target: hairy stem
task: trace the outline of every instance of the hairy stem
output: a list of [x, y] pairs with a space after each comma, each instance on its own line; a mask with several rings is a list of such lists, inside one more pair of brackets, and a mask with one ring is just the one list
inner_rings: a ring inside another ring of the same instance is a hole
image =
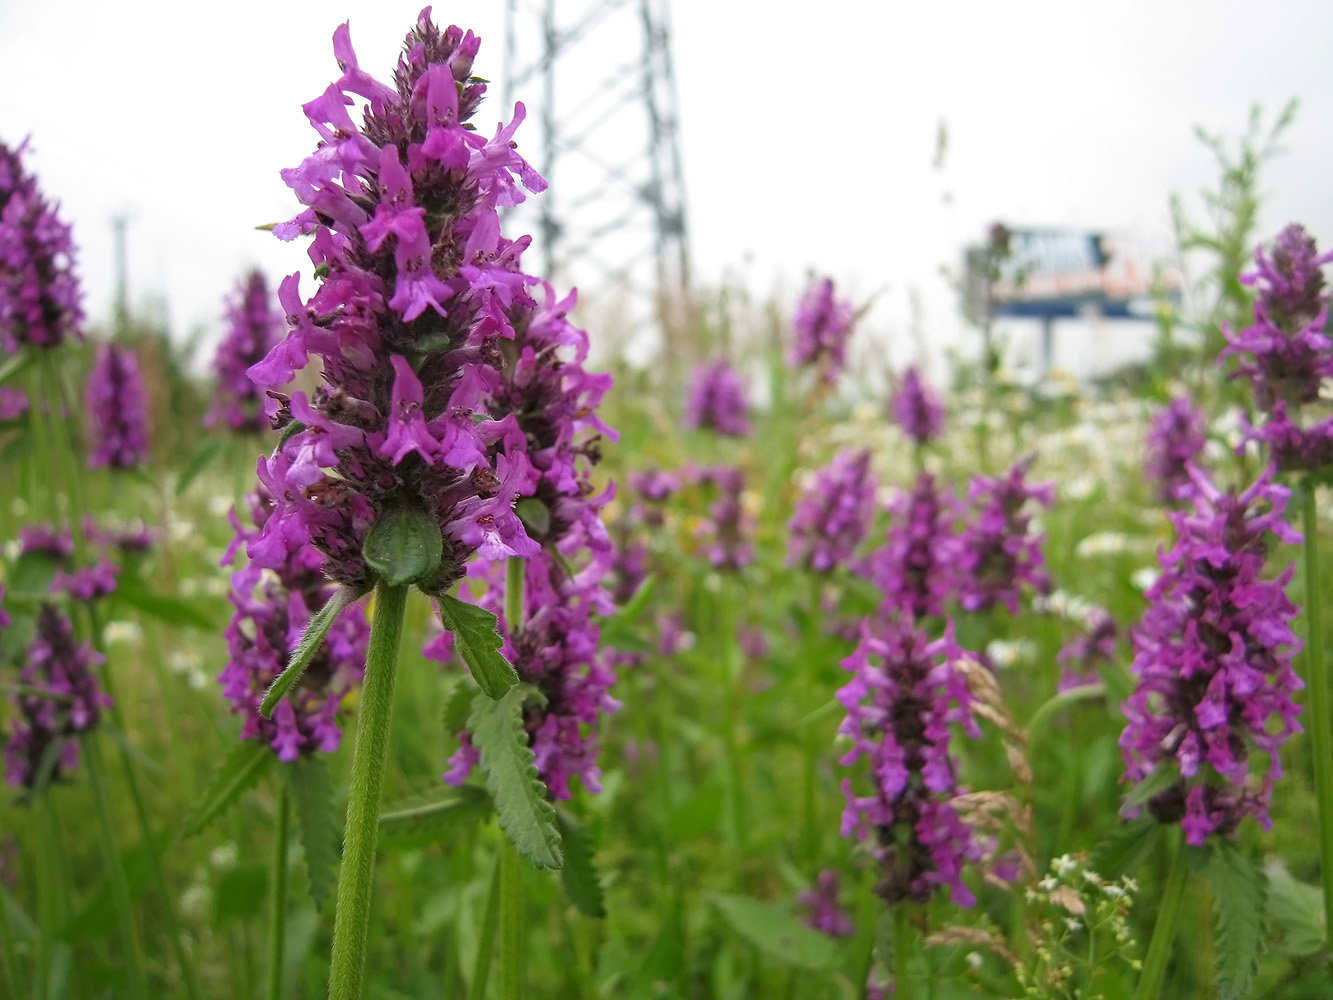
[[283, 1000], [283, 972], [285, 945], [286, 885], [290, 811], [288, 785], [284, 779], [278, 782], [278, 797], [276, 807], [276, 824], [274, 852], [272, 862], [270, 890], [269, 955], [267, 1000]]
[[1311, 736], [1318, 817], [1320, 850], [1327, 935], [1333, 928], [1333, 719], [1330, 715], [1329, 689], [1322, 629], [1322, 613], [1319, 581], [1317, 493], [1315, 483], [1306, 481], [1303, 498], [1304, 570], [1306, 638], [1304, 650], [1305, 671], [1312, 719], [1308, 724]]
[[1180, 829], [1171, 829], [1172, 844], [1167, 880], [1162, 890], [1162, 897], [1149, 948], [1144, 960], [1135, 1000], [1155, 1000], [1161, 993], [1167, 965], [1178, 924], [1188, 878], [1188, 865], [1184, 857], [1181, 833]]
[[342, 864], [339, 876], [330, 977], [330, 1000], [358, 1000], [362, 996], [381, 795], [387, 759], [397, 661], [406, 603], [407, 585], [377, 584], [360, 717], [355, 739]]
[[501, 841], [499, 863], [501, 872], [502, 954], [502, 997], [506, 1000], [521, 1000], [523, 981], [523, 911], [522, 860], [511, 842], [505, 837]]

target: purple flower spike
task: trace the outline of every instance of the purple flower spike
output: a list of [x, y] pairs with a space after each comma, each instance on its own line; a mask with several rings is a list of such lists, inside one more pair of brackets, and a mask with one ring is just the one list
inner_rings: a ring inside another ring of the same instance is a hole
[[840, 874], [834, 869], [825, 869], [818, 875], [817, 886], [797, 894], [796, 901], [810, 910], [806, 922], [816, 930], [834, 937], [851, 935], [855, 929], [851, 918], [838, 904]]
[[34, 179], [24, 171], [21, 159], [26, 143], [13, 150], [0, 141], [0, 348], [12, 354], [22, 345], [44, 349], [58, 347], [69, 337], [81, 338], [81, 292], [74, 271], [74, 249], [69, 227], [58, 219], [55, 208], [43, 198]]
[[686, 427], [709, 429], [724, 435], [740, 437], [749, 433], [745, 384], [724, 359], [700, 366], [694, 370], [684, 422]]
[[958, 538], [953, 531], [959, 515], [958, 502], [946, 485], [940, 485], [930, 473], [921, 472], [911, 492], [898, 492], [890, 502], [889, 509], [892, 519], [885, 545], [870, 555], [868, 562], [868, 575], [884, 594], [883, 609], [890, 613], [910, 613], [915, 620], [944, 615], [945, 604], [957, 587]]
[[1095, 682], [1101, 666], [1115, 663], [1119, 630], [1115, 620], [1107, 611], [1101, 608], [1094, 608], [1088, 613], [1086, 623], [1087, 631], [1062, 648], [1057, 655], [1057, 661], [1062, 667], [1058, 690], [1063, 692], [1077, 686]]
[[1153, 486], [1155, 498], [1165, 504], [1187, 499], [1193, 485], [1186, 466], [1196, 463], [1206, 442], [1206, 418], [1187, 395], [1175, 397], [1168, 406], [1153, 416], [1147, 436], [1144, 480]]
[[1031, 458], [1015, 465], [1004, 479], [975, 476], [969, 488], [968, 499], [976, 515], [965, 528], [959, 540], [959, 597], [962, 607], [969, 611], [985, 611], [1000, 603], [1012, 614], [1018, 612], [1022, 585], [1026, 584], [1040, 593], [1049, 593], [1051, 581], [1044, 568], [1043, 537], [1030, 535], [1031, 514], [1024, 512], [1029, 500], [1049, 509], [1054, 499], [1054, 485], [1049, 483], [1028, 486], [1023, 478], [1033, 462]]
[[1235, 354], [1243, 357], [1233, 377], [1248, 377], [1253, 383], [1256, 403], [1262, 411], [1269, 412], [1279, 398], [1296, 407], [1317, 400], [1322, 380], [1333, 374], [1333, 346], [1323, 331], [1328, 317], [1328, 301], [1322, 267], [1333, 259], [1333, 252], [1318, 253], [1314, 241], [1300, 225], [1292, 224], [1282, 231], [1274, 242], [1271, 258], [1260, 247], [1256, 251], [1257, 270], [1241, 276], [1241, 282], [1255, 286], [1254, 324], [1237, 334], [1224, 330], [1228, 343], [1218, 361]]
[[720, 466], [700, 470], [697, 477], [701, 483], [713, 485], [717, 491], [717, 498], [709, 507], [709, 517], [700, 523], [695, 533], [697, 539], [703, 542], [705, 556], [714, 569], [739, 570], [753, 562], [755, 557], [754, 547], [751, 539], [756, 528], [756, 519], [753, 513], [745, 508], [743, 501], [745, 481], [744, 470], [737, 466]]
[[[520, 255], [530, 240], [503, 237], [497, 212], [545, 185], [517, 152], [514, 134], [522, 109], [489, 139], [470, 122], [487, 88], [470, 74], [479, 41], [459, 28], [438, 29], [425, 10], [406, 39], [392, 87], [374, 80], [358, 65], [346, 24], [335, 31], [334, 50], [342, 76], [303, 109], [320, 138], [314, 153], [282, 175], [305, 209], [277, 231], [282, 239], [312, 233], [309, 253], [320, 281], [310, 300], [303, 300], [296, 275], [282, 281], [278, 296], [289, 331], [248, 373], [261, 387], [274, 389], [315, 357], [325, 383], [308, 397], [298, 392], [281, 399], [276, 421], [302, 425], [262, 467], [261, 476], [275, 508], [247, 549], [257, 563], [278, 571], [290, 545], [310, 541], [325, 554], [324, 571], [337, 582], [363, 588], [375, 583], [360, 554], [367, 534], [387, 511], [410, 509], [435, 522], [444, 550], [437, 572], [418, 584], [431, 595], [446, 593], [465, 574], [469, 558], [532, 557], [540, 546], [513, 508], [548, 481], [564, 497], [578, 482], [569, 463], [583, 443], [572, 439], [585, 429], [608, 433], [594, 414], [610, 378], [582, 372], [587, 336], [564, 320], [574, 298], [559, 299], [547, 284], [520, 271]], [[519, 423], [506, 386], [522, 383], [534, 392], [521, 403], [539, 414], [556, 405], [564, 415], [554, 438], [538, 441]], [[540, 394], [558, 387], [566, 395], [556, 400]]]
[[1245, 438], [1267, 444], [1279, 470], [1316, 469], [1333, 463], [1333, 418], [1306, 427], [1300, 417], [1301, 407], [1318, 401], [1323, 381], [1333, 375], [1333, 343], [1324, 331], [1330, 314], [1322, 267], [1333, 260], [1333, 252], [1318, 253], [1313, 239], [1298, 225], [1292, 224], [1276, 238], [1270, 258], [1261, 247], [1256, 250], [1257, 271], [1240, 276], [1242, 282], [1257, 286], [1253, 325], [1236, 334], [1224, 328], [1228, 344], [1218, 359], [1220, 363], [1233, 353], [1242, 359], [1232, 378], [1245, 377], [1252, 381], [1256, 406], [1268, 416], [1264, 424], [1249, 430]]
[[[1297, 609], [1284, 594], [1295, 564], [1270, 581], [1260, 577], [1272, 536], [1291, 544], [1302, 539], [1283, 519], [1290, 491], [1272, 481], [1271, 465], [1246, 492], [1223, 494], [1195, 468], [1192, 509], [1169, 514], [1178, 534], [1174, 549], [1158, 556], [1164, 572], [1146, 595], [1151, 604], [1133, 633], [1135, 691], [1122, 707], [1128, 723], [1120, 739], [1128, 781], [1140, 782], [1162, 767], [1179, 778], [1147, 801], [1148, 812], [1160, 823], [1181, 823], [1188, 843], [1198, 846], [1211, 834], [1231, 835], [1245, 815], [1253, 815], [1266, 830], [1270, 824], [1268, 809], [1273, 784], [1281, 775], [1279, 749], [1292, 734], [1300, 731], [1293, 694], [1303, 686], [1290, 664], [1300, 645], [1291, 628]], [[1253, 759], [1256, 750], [1267, 756], [1266, 770]]]
[[220, 424], [237, 433], [257, 432], [266, 428], [263, 391], [247, 376], [248, 369], [262, 360], [282, 336], [282, 314], [278, 311], [263, 272], [254, 270], [243, 280], [227, 309], [226, 318], [228, 330], [215, 355], [213, 365], [217, 386], [212, 404], [204, 419], [204, 426], [213, 427]]
[[[233, 712], [245, 718], [240, 738], [264, 740], [283, 760], [292, 761], [302, 754], [339, 749], [341, 735], [337, 717], [343, 701], [363, 677], [369, 632], [363, 609], [357, 604], [343, 610], [316, 653], [298, 688], [278, 705], [271, 720], [263, 718], [257, 711], [272, 681], [286, 668], [290, 651], [297, 645], [311, 616], [323, 606], [334, 591], [320, 571], [321, 553], [308, 544], [295, 544], [285, 549], [278, 567], [263, 568], [253, 563], [233, 573], [230, 597], [234, 610], [226, 635], [230, 659], [218, 677]], [[244, 526], [234, 510], [231, 519], [241, 543], [256, 537], [273, 514], [274, 504], [263, 490], [248, 497], [252, 528]], [[231, 564], [235, 547], [223, 561]]]
[[943, 402], [935, 391], [923, 381], [917, 366], [910, 366], [890, 400], [890, 411], [894, 419], [908, 436], [919, 446], [940, 438], [943, 434], [946, 412]]
[[827, 466], [815, 475], [813, 483], [797, 504], [788, 526], [791, 536], [787, 560], [787, 566], [804, 565], [817, 572], [826, 573], [850, 561], [858, 545], [864, 540], [876, 511], [876, 480], [870, 469], [870, 451], [843, 451]]
[[876, 891], [888, 904], [929, 900], [940, 886], [949, 887], [953, 902], [970, 907], [976, 899], [961, 878], [963, 863], [983, 857], [983, 842], [962, 820], [951, 801], [964, 791], [957, 786], [956, 766], [950, 752], [950, 726], [958, 723], [969, 736], [981, 735], [969, 708], [975, 700], [958, 665], [966, 654], [955, 643], [951, 621], [941, 638], [932, 642], [906, 617], [873, 624], [869, 618], [862, 622], [860, 645], [842, 664], [855, 675], [836, 695], [848, 714], [838, 731], [854, 744], [841, 763], [847, 766], [866, 756], [874, 785], [870, 796], [855, 796], [851, 779], [842, 781], [846, 804], [842, 820], [842, 835], [873, 840], [871, 849], [882, 870]]
[[104, 557], [94, 566], [81, 568], [69, 573], [58, 569], [50, 588], [52, 592], [64, 591], [72, 598], [86, 602], [91, 602], [114, 593], [120, 568]]
[[854, 306], [848, 301], [836, 296], [832, 279], [824, 278], [806, 292], [799, 303], [793, 321], [796, 338], [790, 357], [790, 363], [795, 366], [811, 365], [820, 367], [823, 378], [830, 383], [835, 383], [846, 362], [846, 346], [856, 315]]
[[132, 468], [149, 461], [149, 444], [147, 402], [136, 356], [131, 349], [107, 342], [98, 346], [95, 364], [89, 376], [85, 394], [92, 448], [88, 457], [89, 467]]
[[[588, 348], [587, 335], [569, 322], [567, 312], [574, 300], [559, 301], [548, 284], [541, 282], [541, 300], [517, 301], [504, 313], [514, 336], [504, 347], [514, 359], [480, 402], [513, 457], [499, 456], [496, 526], [506, 517], [525, 531], [519, 551], [482, 544], [468, 574], [487, 582], [487, 590], [478, 603], [500, 615], [506, 654], [519, 676], [543, 695], [525, 704], [523, 715], [538, 771], [553, 799], [569, 799], [573, 777], [592, 793], [601, 790], [598, 734], [601, 717], [620, 708], [609, 692], [616, 679], [614, 652], [599, 649], [600, 633], [597, 617], [615, 609], [607, 584], [618, 555], [601, 520], [601, 510], [614, 496], [614, 487], [598, 492], [592, 481], [592, 468], [600, 459], [600, 440], [615, 435], [594, 414], [611, 381], [608, 375], [587, 373], [581, 364]], [[522, 623], [504, 619], [508, 559], [525, 555]], [[478, 759], [467, 732], [444, 780], [456, 783], [465, 779]], [[511, 493], [505, 483], [511, 483], [519, 498], [510, 513]]]
[[36, 636], [29, 646], [19, 680], [29, 690], [10, 699], [14, 709], [13, 732], [5, 750], [6, 778], [10, 784], [31, 789], [39, 777], [39, 769], [50, 745], [63, 740], [50, 776], [53, 781], [72, 770], [78, 763], [78, 743], [68, 737], [93, 729], [100, 720], [101, 712], [112, 705], [112, 699], [100, 688], [94, 670], [105, 660], [86, 643], [76, 643], [70, 621], [52, 605], [44, 605], [38, 615]]

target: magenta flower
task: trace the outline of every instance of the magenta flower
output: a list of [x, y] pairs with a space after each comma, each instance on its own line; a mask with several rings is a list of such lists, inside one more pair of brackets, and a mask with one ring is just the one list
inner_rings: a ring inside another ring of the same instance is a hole
[[5, 750], [6, 778], [10, 784], [31, 789], [37, 780], [42, 762], [53, 743], [61, 742], [50, 777], [53, 781], [72, 770], [78, 763], [78, 743], [69, 737], [91, 730], [98, 724], [103, 710], [111, 706], [112, 700], [101, 688], [94, 672], [105, 660], [86, 643], [77, 643], [69, 619], [52, 605], [43, 605], [38, 616], [36, 636], [28, 647], [19, 680], [28, 691], [12, 696], [13, 731]]
[[50, 588], [53, 593], [65, 592], [73, 599], [90, 602], [114, 593], [120, 568], [103, 556], [96, 565], [77, 569], [68, 573], [63, 570], [58, 570], [51, 584]]
[[1147, 435], [1144, 480], [1153, 486], [1155, 498], [1164, 504], [1187, 499], [1193, 484], [1186, 467], [1197, 462], [1206, 442], [1206, 418], [1187, 395], [1174, 397], [1171, 403], [1153, 416]]
[[1070, 642], [1059, 651], [1056, 658], [1062, 669], [1057, 689], [1062, 692], [1079, 685], [1095, 682], [1102, 666], [1113, 664], [1116, 659], [1119, 630], [1115, 619], [1103, 608], [1094, 608], [1089, 612], [1086, 622], [1087, 631]]
[[131, 349], [112, 343], [98, 345], [95, 364], [88, 378], [85, 394], [89, 433], [92, 445], [88, 458], [89, 467], [131, 468], [145, 463], [150, 459], [147, 402], [136, 356]]
[[[536, 369], [582, 360], [580, 334], [562, 320], [574, 299], [558, 300], [548, 285], [518, 269], [528, 238], [508, 240], [500, 232], [498, 212], [546, 185], [517, 152], [513, 136], [524, 109], [489, 139], [469, 123], [485, 92], [485, 82], [470, 74], [480, 40], [456, 27], [439, 30], [425, 10], [409, 35], [391, 87], [360, 70], [345, 24], [334, 33], [334, 49], [343, 76], [304, 109], [321, 139], [315, 153], [282, 175], [306, 209], [276, 230], [283, 239], [313, 233], [310, 254], [321, 282], [307, 303], [293, 274], [278, 289], [289, 332], [248, 374], [261, 386], [284, 384], [315, 354], [322, 364], [324, 385], [310, 396], [298, 391], [281, 400], [276, 422], [302, 425], [258, 470], [275, 508], [247, 549], [258, 565], [278, 569], [289, 551], [309, 542], [325, 553], [324, 570], [333, 580], [362, 590], [374, 584], [374, 574], [361, 556], [366, 536], [387, 512], [408, 511], [439, 528], [444, 549], [439, 568], [417, 584], [430, 595], [446, 593], [464, 574], [468, 558], [534, 557], [540, 547], [513, 508], [556, 477], [563, 496], [572, 483], [561, 455], [578, 447], [569, 438], [535, 443], [515, 411], [497, 401]], [[584, 375], [570, 429], [601, 428], [594, 410], [610, 379]], [[524, 324], [549, 324], [551, 340], [523, 339]], [[525, 406], [573, 405], [529, 395]], [[356, 123], [348, 108], [359, 97], [367, 102]]]
[[806, 291], [798, 305], [793, 321], [796, 338], [789, 360], [792, 365], [801, 366], [807, 365], [818, 366], [824, 379], [831, 383], [836, 381], [846, 362], [846, 347], [856, 316], [854, 307], [850, 302], [835, 295], [833, 279], [825, 278]]
[[74, 249], [69, 226], [59, 220], [55, 208], [43, 198], [34, 179], [24, 171], [21, 159], [27, 142], [12, 150], [0, 142], [0, 349], [11, 354], [21, 347], [56, 348], [71, 336], [81, 338], [81, 292], [74, 271]]
[[1256, 406], [1270, 417], [1262, 426], [1249, 428], [1247, 439], [1269, 444], [1279, 469], [1313, 469], [1333, 462], [1333, 419], [1303, 427], [1299, 409], [1318, 400], [1323, 381], [1333, 374], [1333, 344], [1324, 331], [1328, 318], [1328, 300], [1322, 268], [1333, 259], [1333, 252], [1318, 253], [1314, 241], [1300, 225], [1291, 224], [1277, 236], [1270, 258], [1261, 247], [1256, 250], [1257, 271], [1240, 276], [1243, 283], [1255, 285], [1254, 324], [1237, 334], [1224, 328], [1228, 344], [1219, 357], [1219, 364], [1233, 353], [1242, 359], [1233, 377], [1246, 377], [1252, 382]]
[[898, 491], [890, 502], [891, 523], [885, 544], [869, 556], [866, 573], [884, 595], [883, 608], [890, 613], [910, 613], [915, 620], [944, 615], [946, 603], [957, 587], [957, 562], [960, 544], [954, 529], [960, 513], [957, 500], [947, 486], [939, 483], [930, 473], [922, 472], [910, 492]]
[[826, 573], [850, 561], [857, 547], [864, 539], [875, 516], [877, 483], [871, 470], [869, 450], [845, 451], [838, 454], [829, 465], [817, 472], [812, 483], [798, 502], [788, 525], [790, 536], [787, 566], [804, 565], [817, 572]]
[[[615, 606], [606, 585], [617, 555], [601, 519], [601, 509], [613, 498], [613, 488], [597, 493], [590, 473], [600, 457], [600, 437], [616, 435], [594, 415], [611, 382], [610, 375], [586, 373], [582, 365], [588, 349], [587, 335], [567, 321], [573, 298], [557, 302], [548, 287], [543, 303], [517, 304], [510, 310], [515, 336], [507, 346], [514, 359], [482, 402], [496, 422], [513, 424], [514, 469], [526, 469], [525, 497], [510, 513], [504, 481], [511, 475], [505, 455], [499, 458], [502, 481], [496, 498], [486, 503], [502, 508], [494, 523], [506, 516], [523, 521], [524, 532], [513, 540], [526, 543], [518, 553], [481, 544], [468, 574], [487, 581], [487, 591], [478, 603], [502, 616], [507, 585], [507, 559], [515, 554], [525, 556], [522, 624], [502, 619], [503, 652], [521, 677], [541, 694], [524, 705], [524, 717], [537, 767], [552, 799], [570, 798], [569, 780], [576, 775], [587, 790], [600, 791], [597, 738], [601, 717], [620, 708], [608, 691], [616, 679], [614, 656], [599, 649], [600, 631], [596, 616], [610, 614]], [[465, 733], [462, 746], [445, 779], [457, 783], [469, 775], [476, 753]]]
[[1000, 603], [1012, 614], [1018, 611], [1022, 585], [1027, 584], [1039, 593], [1049, 592], [1051, 585], [1042, 550], [1043, 537], [1031, 534], [1031, 514], [1025, 510], [1030, 501], [1048, 509], [1054, 501], [1054, 485], [1050, 483], [1028, 486], [1023, 479], [1032, 464], [1032, 458], [1016, 464], [1004, 479], [975, 475], [967, 495], [975, 515], [966, 524], [959, 539], [958, 586], [960, 603], [967, 611], [985, 611]]
[[[1169, 514], [1178, 534], [1174, 549], [1159, 556], [1163, 573], [1146, 595], [1151, 604], [1133, 632], [1135, 691], [1122, 707], [1128, 723], [1120, 739], [1128, 781], [1140, 782], [1162, 767], [1178, 779], [1147, 801], [1148, 812], [1160, 823], [1181, 823], [1188, 843], [1199, 846], [1210, 833], [1231, 834], [1245, 815], [1253, 815], [1266, 830], [1270, 824], [1268, 809], [1273, 783], [1282, 775], [1278, 751], [1291, 734], [1301, 731], [1292, 695], [1303, 686], [1290, 664], [1300, 644], [1290, 627], [1298, 610], [1284, 594], [1295, 564], [1270, 581], [1261, 578], [1271, 537], [1293, 544], [1302, 540], [1283, 518], [1290, 491], [1273, 482], [1271, 465], [1246, 492], [1222, 494], [1199, 470], [1193, 470], [1192, 509]], [[1268, 757], [1266, 770], [1252, 758], [1256, 750]]]
[[910, 366], [889, 401], [891, 415], [907, 435], [919, 446], [939, 438], [943, 434], [946, 412], [943, 402], [935, 391], [923, 380], [917, 367]]
[[853, 747], [840, 763], [850, 765], [863, 757], [868, 758], [873, 791], [867, 796], [855, 796], [851, 779], [842, 781], [846, 805], [842, 819], [842, 835], [872, 840], [871, 852], [881, 866], [881, 879], [875, 891], [887, 902], [928, 901], [940, 886], [949, 887], [953, 902], [970, 907], [976, 900], [960, 876], [965, 861], [982, 859], [984, 845], [974, 831], [962, 821], [952, 802], [962, 791], [957, 784], [955, 763], [950, 753], [950, 725], [958, 724], [973, 738], [981, 734], [969, 710], [975, 700], [957, 663], [966, 655], [954, 641], [952, 623], [947, 623], [943, 637], [932, 642], [906, 617], [874, 623], [869, 618], [862, 622], [860, 644], [842, 665], [855, 675], [836, 695], [848, 713], [838, 732], [852, 740]]
[[[320, 569], [324, 557], [308, 543], [289, 548], [281, 565], [265, 570], [253, 562], [239, 569], [232, 575], [230, 597], [234, 610], [226, 635], [229, 659], [218, 678], [234, 712], [245, 719], [240, 738], [263, 740], [286, 762], [304, 753], [337, 751], [342, 736], [337, 717], [345, 698], [363, 678], [369, 627], [360, 606], [344, 609], [319, 647], [299, 686], [278, 704], [270, 720], [257, 711], [269, 686], [287, 665], [290, 652], [297, 646], [309, 620], [334, 592]], [[232, 564], [238, 548], [257, 535], [275, 507], [263, 490], [248, 497], [252, 529], [243, 525], [233, 509], [231, 519], [237, 535], [222, 564]]]
[[283, 319], [272, 298], [267, 281], [261, 271], [253, 270], [246, 276], [227, 305], [226, 318], [228, 329], [214, 356], [213, 369], [217, 382], [212, 404], [204, 419], [204, 427], [213, 427], [221, 424], [238, 433], [257, 432], [269, 426], [264, 414], [265, 395], [247, 375], [248, 368], [262, 360], [281, 338]]
[[799, 893], [795, 900], [809, 909], [807, 923], [814, 929], [831, 936], [837, 937], [851, 935], [855, 928], [849, 915], [838, 904], [840, 878], [837, 869], [824, 869], [819, 874], [816, 886]]
[[684, 421], [685, 427], [709, 429], [724, 435], [739, 437], [749, 434], [750, 426], [747, 414], [746, 387], [740, 377], [724, 359], [696, 367], [693, 373]]
[[707, 517], [697, 527], [695, 537], [703, 543], [705, 557], [714, 568], [728, 570], [739, 570], [752, 563], [756, 558], [752, 539], [757, 524], [754, 514], [746, 509], [742, 500], [745, 484], [744, 470], [738, 466], [718, 466], [698, 470], [697, 477], [699, 483], [714, 486], [716, 499], [709, 505]]

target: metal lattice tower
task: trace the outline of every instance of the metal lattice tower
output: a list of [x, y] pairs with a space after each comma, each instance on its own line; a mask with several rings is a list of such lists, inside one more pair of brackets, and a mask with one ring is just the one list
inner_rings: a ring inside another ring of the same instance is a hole
[[[578, 285], [581, 302], [595, 301], [621, 309], [636, 347], [644, 346], [644, 331], [659, 325], [667, 348], [685, 307], [689, 268], [685, 199], [678, 135], [679, 117], [670, 46], [668, 0], [584, 0], [576, 17], [565, 16], [578, 0], [507, 0], [502, 98], [506, 110], [523, 98], [530, 114], [523, 146], [551, 187], [515, 210], [514, 231], [530, 232], [545, 275], [561, 286]], [[532, 157], [534, 139], [540, 154]]]

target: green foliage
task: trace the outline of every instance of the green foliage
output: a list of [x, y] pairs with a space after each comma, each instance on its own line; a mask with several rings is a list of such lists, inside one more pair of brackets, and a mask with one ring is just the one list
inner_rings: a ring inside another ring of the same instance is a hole
[[498, 631], [498, 618], [493, 613], [449, 595], [441, 595], [437, 603], [444, 626], [454, 635], [455, 648], [468, 667], [478, 686], [490, 699], [500, 699], [517, 684], [518, 679], [512, 667], [499, 651], [503, 643]]
[[1266, 865], [1263, 872], [1268, 884], [1267, 915], [1279, 937], [1274, 949], [1284, 954], [1299, 957], [1314, 955], [1325, 946], [1326, 934], [1322, 888], [1296, 880], [1281, 861], [1275, 860]]
[[1213, 894], [1216, 923], [1216, 982], [1221, 1000], [1234, 1000], [1247, 994], [1257, 970], [1259, 957], [1264, 945], [1266, 891], [1264, 874], [1255, 863], [1243, 854], [1232, 841], [1214, 836], [1202, 871]]
[[319, 649], [322, 642], [343, 610], [362, 596], [362, 592], [345, 586], [338, 589], [308, 623], [300, 641], [286, 668], [273, 682], [261, 703], [260, 712], [265, 718], [270, 718], [277, 704], [300, 679]]
[[342, 814], [338, 807], [334, 785], [323, 753], [300, 756], [285, 769], [297, 829], [304, 849], [311, 896], [317, 910], [322, 910], [335, 885], [342, 840]]
[[788, 905], [736, 895], [714, 894], [710, 901], [729, 926], [771, 959], [794, 968], [817, 971], [832, 967], [838, 958], [838, 950], [831, 938], [810, 928], [794, 915]]
[[403, 847], [437, 843], [448, 844], [465, 825], [474, 825], [491, 814], [491, 803], [488, 795], [480, 788], [466, 785], [456, 788], [444, 785], [436, 785], [425, 791], [398, 799], [382, 807], [379, 820], [380, 842]]
[[474, 746], [479, 750], [487, 788], [496, 809], [500, 826], [521, 855], [540, 868], [559, 869], [563, 863], [560, 834], [557, 828], [555, 811], [546, 797], [546, 787], [539, 778], [522, 720], [522, 703], [527, 693], [523, 687], [514, 687], [503, 698], [478, 697], [474, 700], [468, 726]]
[[243, 792], [253, 787], [271, 768], [276, 758], [274, 751], [262, 740], [245, 740], [239, 742], [217, 771], [204, 794], [185, 821], [182, 831], [186, 837], [197, 834], [232, 805]]
[[381, 515], [368, 533], [363, 546], [363, 555], [368, 566], [386, 582], [395, 586], [418, 582], [434, 573], [439, 566], [442, 555], [442, 538], [437, 522], [423, 512], [409, 509], [399, 509]]
[[560, 869], [562, 884], [571, 903], [586, 916], [594, 918], [606, 917], [605, 896], [595, 862], [595, 846], [591, 833], [568, 809], [556, 808], [556, 821], [564, 856], [564, 863]]

